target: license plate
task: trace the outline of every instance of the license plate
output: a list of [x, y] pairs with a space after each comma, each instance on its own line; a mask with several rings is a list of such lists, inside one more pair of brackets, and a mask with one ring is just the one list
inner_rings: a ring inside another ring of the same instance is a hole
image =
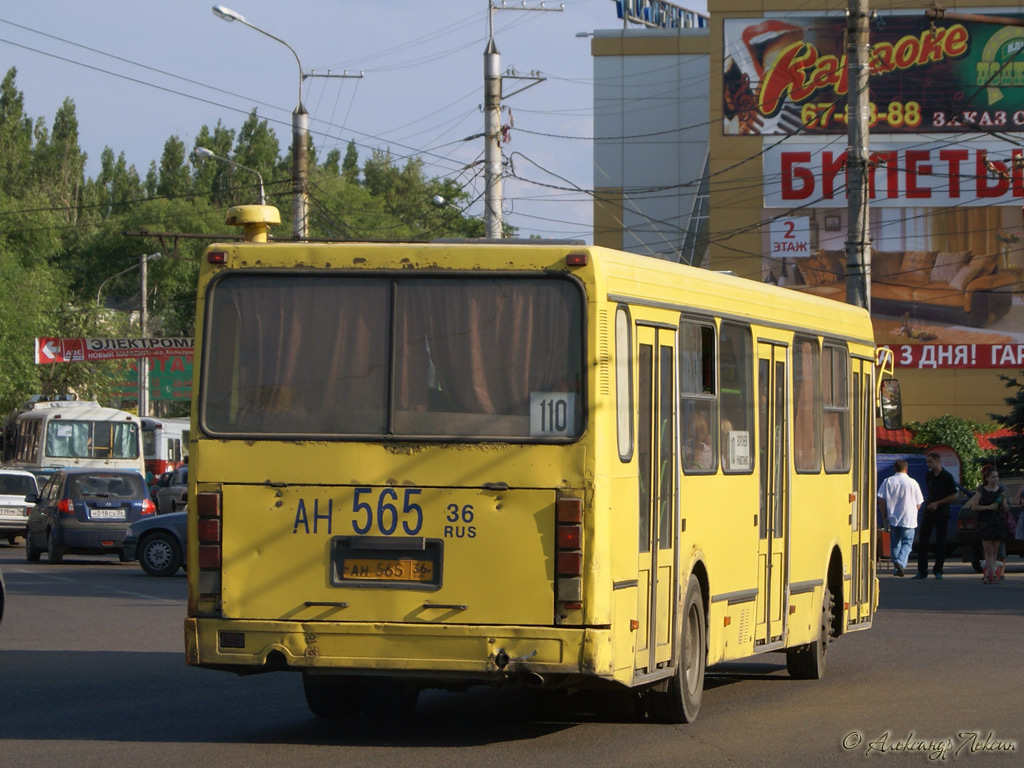
[[434, 578], [434, 562], [427, 560], [359, 558], [347, 558], [342, 561], [341, 576], [342, 580], [377, 581], [390, 581], [424, 583], [431, 583]]
[[0, 507], [0, 517], [26, 517], [26, 510], [20, 508], [6, 507]]
[[125, 520], [125, 513], [123, 509], [113, 510], [99, 510], [95, 509], [90, 511], [90, 520]]

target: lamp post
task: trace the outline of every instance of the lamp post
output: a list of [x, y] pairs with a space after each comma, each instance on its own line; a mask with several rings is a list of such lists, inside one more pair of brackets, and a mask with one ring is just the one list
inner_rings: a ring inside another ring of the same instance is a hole
[[[102, 290], [109, 281], [126, 273], [137, 267], [140, 269], [140, 337], [144, 339], [148, 337], [147, 266], [150, 261], [156, 261], [162, 258], [162, 254], [158, 252], [150, 254], [140, 254], [139, 263], [117, 273], [102, 281], [97, 292], [96, 303], [97, 307], [101, 306], [100, 302]], [[138, 413], [140, 417], [147, 416], [149, 409], [149, 374], [148, 357], [138, 358], [138, 383], [139, 387], [138, 402]]]
[[299, 57], [295, 50], [283, 40], [249, 22], [240, 14], [222, 5], [214, 5], [211, 10], [215, 15], [228, 22], [237, 21], [284, 45], [294, 56], [299, 68], [298, 93], [298, 103], [292, 114], [292, 176], [293, 198], [293, 237], [297, 239], [306, 239], [308, 231], [307, 221], [308, 211], [308, 115], [302, 103], [302, 84], [305, 77]]
[[259, 183], [259, 205], [265, 205], [265, 195], [263, 182], [261, 174], [256, 170], [240, 164], [227, 158], [217, 155], [207, 148], [201, 147], [197, 147], [192, 151], [195, 156], [203, 159], [212, 158], [249, 172], [253, 173], [257, 176]]

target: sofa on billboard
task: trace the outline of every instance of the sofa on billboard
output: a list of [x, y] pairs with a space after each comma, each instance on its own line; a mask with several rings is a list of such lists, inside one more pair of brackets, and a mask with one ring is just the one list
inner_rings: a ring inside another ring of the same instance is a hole
[[[871, 259], [871, 300], [873, 313], [900, 316], [908, 313], [912, 319], [927, 319], [982, 328], [1005, 316], [1010, 308], [1017, 276], [1014, 272], [999, 271], [999, 254], [977, 254], [968, 251], [873, 251]], [[805, 259], [795, 259], [797, 289], [845, 302], [846, 255], [844, 251], [822, 250]]]

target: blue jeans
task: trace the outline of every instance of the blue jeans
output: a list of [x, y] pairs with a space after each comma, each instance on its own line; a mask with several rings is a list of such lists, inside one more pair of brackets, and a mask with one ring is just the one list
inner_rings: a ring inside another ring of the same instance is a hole
[[901, 568], [905, 569], [907, 565], [914, 540], [915, 528], [909, 527], [890, 526], [890, 559], [894, 564], [898, 564]]

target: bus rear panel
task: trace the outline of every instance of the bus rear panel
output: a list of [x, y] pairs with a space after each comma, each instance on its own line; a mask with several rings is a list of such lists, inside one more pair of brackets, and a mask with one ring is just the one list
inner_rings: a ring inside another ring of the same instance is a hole
[[[194, 661], [215, 666], [278, 664], [467, 681], [494, 679], [525, 659], [531, 672], [578, 673], [586, 633], [559, 629], [563, 621], [580, 622], [581, 574], [578, 545], [558, 537], [579, 536], [580, 516], [559, 528], [559, 510], [582, 506], [585, 452], [578, 440], [585, 427], [584, 345], [585, 297], [578, 282], [564, 275], [512, 274], [479, 275], [281, 272], [226, 272], [209, 287], [198, 415], [202, 438], [196, 445], [198, 568], [193, 604], [198, 623], [190, 650]], [[204, 617], [221, 620], [232, 630], [204, 633]]]

